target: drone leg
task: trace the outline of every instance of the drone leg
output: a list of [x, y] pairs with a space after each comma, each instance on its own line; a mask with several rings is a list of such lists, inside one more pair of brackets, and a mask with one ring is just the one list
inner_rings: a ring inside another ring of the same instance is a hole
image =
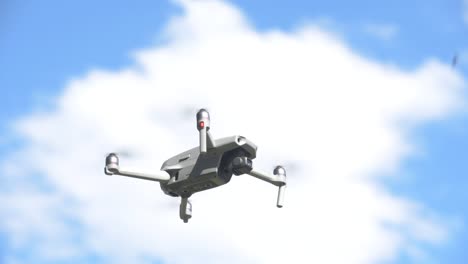
[[282, 185], [284, 186], [279, 186], [278, 190], [277, 205], [278, 208], [282, 208], [283, 206], [284, 195], [286, 187], [286, 185]]
[[181, 199], [180, 210], [180, 217], [186, 224], [188, 221], [192, 216], [192, 206], [188, 198], [183, 198]]
[[283, 203], [284, 195], [286, 187], [286, 172], [284, 168], [280, 166], [277, 166], [274, 170], [273, 175], [268, 174], [260, 171], [254, 170], [253, 169], [249, 172], [247, 174], [262, 180], [270, 183], [276, 186], [278, 186], [277, 207], [282, 208], [283, 207]]
[[286, 188], [286, 170], [281, 166], [277, 166], [274, 170], [274, 175], [278, 178], [281, 183], [282, 181], [282, 185], [279, 185], [278, 190], [277, 202], [277, 206], [278, 208], [282, 208], [283, 206], [284, 195]]

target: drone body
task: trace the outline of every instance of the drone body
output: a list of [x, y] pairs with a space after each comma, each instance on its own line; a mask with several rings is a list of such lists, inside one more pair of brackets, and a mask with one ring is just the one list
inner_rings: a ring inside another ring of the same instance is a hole
[[282, 207], [282, 201], [286, 184], [286, 173], [283, 167], [277, 166], [274, 171], [273, 175], [254, 170], [252, 166], [252, 161], [256, 156], [257, 146], [243, 136], [235, 136], [214, 140], [209, 132], [210, 126], [209, 114], [206, 110], [202, 109], [197, 114], [197, 127], [200, 137], [200, 146], [181, 153], [171, 158], [164, 162], [159, 173], [153, 175], [126, 171], [120, 169], [119, 163], [119, 159], [116, 154], [112, 153], [107, 156], [106, 161], [105, 173], [108, 175], [118, 175], [156, 181], [160, 182], [161, 188], [165, 194], [175, 197], [181, 197], [180, 214], [180, 218], [186, 223], [191, 218], [192, 212], [191, 204], [187, 199], [194, 193], [221, 186], [227, 183], [231, 180], [233, 174], [238, 175], [247, 174], [266, 181], [279, 187], [277, 205], [278, 208]]

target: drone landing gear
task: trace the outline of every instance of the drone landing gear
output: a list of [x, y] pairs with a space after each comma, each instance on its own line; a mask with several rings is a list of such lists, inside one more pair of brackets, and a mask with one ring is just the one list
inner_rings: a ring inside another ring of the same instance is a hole
[[180, 217], [186, 224], [188, 221], [192, 216], [192, 206], [188, 198], [183, 198], [181, 199], [180, 210]]
[[230, 167], [233, 173], [237, 176], [244, 174], [248, 174], [252, 176], [262, 180], [270, 183], [278, 187], [277, 205], [278, 209], [283, 207], [283, 202], [284, 194], [286, 187], [286, 170], [281, 166], [277, 166], [274, 170], [272, 175], [253, 169], [252, 160], [246, 157], [237, 157], [232, 160]]
[[283, 200], [286, 187], [286, 170], [281, 166], [276, 166], [273, 172], [273, 175], [259, 171], [255, 170], [251, 170], [248, 174], [252, 176], [262, 180], [270, 183], [276, 186], [278, 186], [277, 205], [278, 209], [283, 207]]

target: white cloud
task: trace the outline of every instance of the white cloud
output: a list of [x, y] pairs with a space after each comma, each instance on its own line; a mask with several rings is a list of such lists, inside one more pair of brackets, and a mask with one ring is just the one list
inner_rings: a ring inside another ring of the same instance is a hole
[[[7, 223], [17, 223], [18, 228], [0, 224], [14, 238], [20, 231], [26, 239], [33, 236], [50, 241], [37, 247], [43, 258], [61, 258], [75, 255], [72, 241], [64, 256], [51, 255], [53, 245], [67, 239], [62, 216], [44, 210], [44, 222], [24, 214], [36, 206], [35, 197], [45, 197], [43, 208], [54, 208], [80, 224], [79, 245], [74, 249], [96, 253], [112, 262], [135, 263], [154, 258], [170, 263], [295, 263], [306, 261], [312, 263], [372, 263], [394, 259], [407, 248], [417, 251], [420, 243], [439, 243], [446, 239], [448, 230], [425, 207], [407, 199], [393, 195], [379, 183], [380, 175], [396, 172], [402, 159], [412, 153], [414, 147], [408, 137], [413, 127], [423, 122], [441, 118], [456, 111], [462, 103], [461, 92], [466, 83], [448, 66], [431, 59], [411, 72], [364, 58], [350, 50], [341, 40], [313, 25], [302, 27], [291, 33], [276, 31], [261, 33], [255, 31], [236, 8], [219, 1], [181, 1], [185, 13], [172, 19], [167, 27], [165, 44], [136, 53], [136, 66], [115, 72], [96, 70], [67, 84], [53, 111], [31, 115], [18, 122], [17, 128], [27, 143], [22, 152], [8, 160], [11, 184], [21, 184], [29, 179], [25, 172], [31, 175], [43, 174], [53, 191], [37, 194], [15, 190], [7, 195], [12, 201], [26, 193], [30, 202], [19, 206], [0, 204], [0, 210]], [[235, 177], [228, 185], [193, 196], [194, 216], [187, 225], [178, 220], [177, 200], [162, 194], [158, 184], [119, 177], [108, 177], [103, 174], [104, 153], [124, 149], [135, 155], [121, 160], [121, 165], [145, 171], [157, 170], [165, 159], [197, 144], [194, 114], [198, 107], [209, 107], [212, 117], [212, 133], [216, 138], [237, 134], [245, 135], [259, 146], [258, 157], [253, 164], [266, 170], [279, 163], [297, 164], [290, 174], [284, 209], [275, 209], [275, 188], [248, 176]], [[22, 230], [33, 221], [32, 230]], [[19, 241], [17, 247], [27, 247]]]
[[389, 40], [395, 37], [398, 33], [398, 28], [396, 25], [390, 24], [379, 24], [369, 23], [364, 26], [364, 31], [369, 34], [380, 39], [385, 40]]

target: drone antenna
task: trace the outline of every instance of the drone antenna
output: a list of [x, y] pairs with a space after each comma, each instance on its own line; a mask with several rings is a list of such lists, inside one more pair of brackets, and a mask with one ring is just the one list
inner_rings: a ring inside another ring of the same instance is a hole
[[199, 131], [199, 133], [200, 153], [204, 153], [203, 154], [207, 152], [207, 135], [210, 128], [210, 117], [208, 111], [202, 108], [198, 112], [196, 116], [197, 120], [197, 128]]

